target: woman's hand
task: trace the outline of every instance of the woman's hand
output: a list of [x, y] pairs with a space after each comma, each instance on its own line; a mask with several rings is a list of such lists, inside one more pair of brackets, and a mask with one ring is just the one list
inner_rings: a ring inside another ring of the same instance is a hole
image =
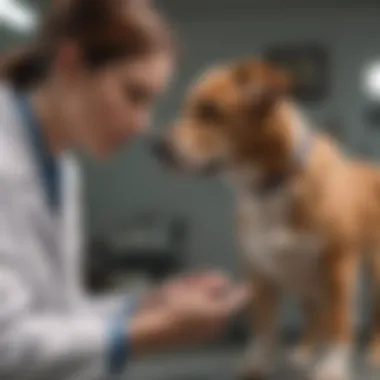
[[137, 355], [187, 344], [201, 343], [215, 338], [224, 331], [227, 326], [231, 316], [243, 308], [250, 301], [250, 294], [247, 287], [233, 285], [227, 277], [218, 273], [207, 273], [203, 274], [197, 274], [171, 281], [158, 290], [152, 297], [148, 297], [147, 301], [135, 317], [131, 319], [129, 327], [132, 341], [132, 349]]
[[162, 305], [170, 300], [174, 297], [180, 296], [184, 290], [189, 290], [190, 286], [192, 290], [199, 289], [208, 292], [221, 292], [226, 289], [231, 285], [229, 278], [222, 273], [215, 271], [211, 272], [195, 273], [175, 278], [165, 283], [157, 289], [148, 294], [142, 301], [140, 304], [140, 310], [148, 310]]

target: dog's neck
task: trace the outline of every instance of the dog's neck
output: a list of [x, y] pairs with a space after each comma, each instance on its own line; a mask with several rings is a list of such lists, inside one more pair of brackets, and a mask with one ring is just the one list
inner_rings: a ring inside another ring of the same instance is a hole
[[247, 162], [240, 165], [229, 173], [230, 179], [241, 189], [247, 190], [263, 196], [276, 192], [286, 187], [296, 172], [305, 166], [311, 154], [314, 144], [314, 136], [309, 122], [295, 105], [290, 103], [285, 103], [278, 108], [271, 122], [279, 123], [279, 128], [282, 128], [277, 141], [284, 148], [275, 153], [270, 155], [269, 159], [255, 160], [252, 162]]

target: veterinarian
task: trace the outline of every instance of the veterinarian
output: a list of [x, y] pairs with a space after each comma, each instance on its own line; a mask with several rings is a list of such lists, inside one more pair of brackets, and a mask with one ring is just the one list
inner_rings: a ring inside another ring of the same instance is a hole
[[80, 220], [80, 177], [75, 160], [67, 154], [71, 149], [82, 149], [97, 158], [107, 157], [147, 128], [156, 97], [163, 92], [173, 72], [175, 61], [175, 47], [167, 24], [149, 2], [126, 0], [69, 0], [56, 2], [50, 14], [44, 21], [35, 46], [4, 58], [1, 64], [0, 105], [0, 379], [19, 379], [101, 379], [123, 372], [130, 358], [185, 344], [199, 343], [213, 338], [225, 328], [230, 316], [244, 306], [248, 296], [245, 288], [234, 284], [218, 272], [191, 275], [172, 281], [144, 298], [137, 300], [125, 295], [99, 300], [88, 298], [81, 284], [81, 258], [82, 232]]

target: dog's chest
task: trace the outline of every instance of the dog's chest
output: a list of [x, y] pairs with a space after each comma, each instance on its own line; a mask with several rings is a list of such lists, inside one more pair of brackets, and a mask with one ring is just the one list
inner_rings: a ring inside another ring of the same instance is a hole
[[294, 228], [291, 224], [292, 203], [290, 197], [286, 192], [256, 198], [251, 194], [241, 196], [239, 200], [239, 233], [245, 259], [253, 269], [273, 278], [283, 285], [297, 288], [305, 285], [310, 281], [314, 281], [317, 274], [317, 266], [324, 243], [319, 235], [311, 231], [300, 228]]

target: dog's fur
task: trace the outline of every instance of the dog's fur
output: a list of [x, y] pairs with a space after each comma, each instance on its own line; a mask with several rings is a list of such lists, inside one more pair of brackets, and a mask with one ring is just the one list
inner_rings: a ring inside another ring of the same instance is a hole
[[[306, 327], [303, 339], [292, 357], [296, 362], [304, 364], [313, 358], [319, 348], [323, 348], [321, 357], [313, 372], [313, 379], [343, 380], [349, 377], [349, 357], [353, 341], [353, 304], [359, 259], [364, 257], [369, 261], [373, 280], [373, 300], [380, 297], [380, 172], [376, 167], [346, 157], [331, 138], [315, 130], [293, 101], [290, 92], [290, 82], [283, 72], [263, 61], [247, 60], [213, 68], [204, 74], [191, 89], [180, 118], [168, 132], [163, 143], [166, 158], [181, 169], [197, 172], [213, 168], [228, 178], [236, 193], [239, 239], [242, 249], [242, 263], [255, 288], [255, 297], [252, 313], [252, 323], [255, 330], [255, 340], [247, 351], [244, 374], [248, 378], [264, 378], [273, 366], [276, 343], [276, 319], [280, 295], [285, 291], [296, 296], [304, 312]], [[378, 303], [373, 303], [375, 311], [371, 345], [369, 351], [373, 361], [380, 364], [380, 311]], [[299, 148], [300, 136], [306, 133], [310, 135], [312, 143], [300, 161], [294, 166], [294, 154]], [[257, 191], [271, 177], [284, 178], [276, 187], [265, 192]]]

